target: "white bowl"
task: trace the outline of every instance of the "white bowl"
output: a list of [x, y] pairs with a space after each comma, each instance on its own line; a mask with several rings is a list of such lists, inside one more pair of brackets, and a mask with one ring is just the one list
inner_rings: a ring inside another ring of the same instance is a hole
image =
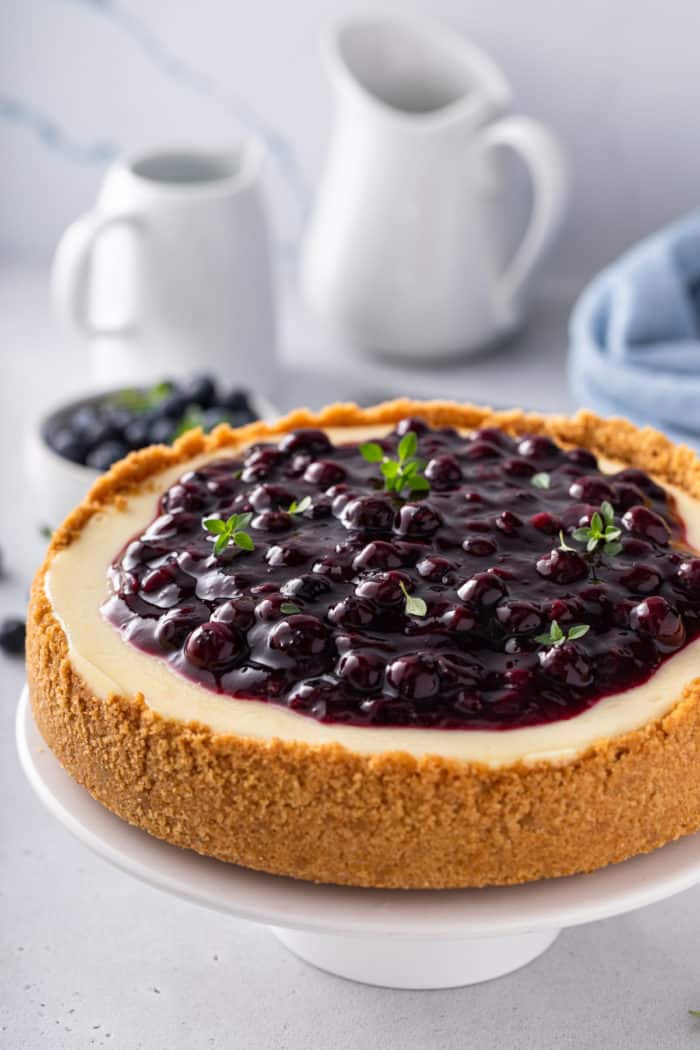
[[[93, 484], [104, 473], [94, 468], [75, 463], [59, 455], [47, 442], [46, 435], [52, 427], [81, 407], [99, 401], [119, 392], [115, 390], [85, 395], [72, 401], [56, 406], [37, 419], [27, 435], [26, 450], [27, 473], [34, 497], [36, 507], [40, 508], [39, 523], [54, 529], [84, 497]], [[261, 419], [269, 421], [274, 419], [280, 414], [273, 404], [260, 394], [249, 392], [248, 396], [251, 409]]]

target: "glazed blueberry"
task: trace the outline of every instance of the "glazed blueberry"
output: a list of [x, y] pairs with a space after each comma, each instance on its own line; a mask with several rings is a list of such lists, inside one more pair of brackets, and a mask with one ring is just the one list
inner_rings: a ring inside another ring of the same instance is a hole
[[529, 520], [530, 524], [539, 531], [549, 536], [557, 535], [564, 525], [559, 519], [549, 512], [545, 511], [541, 511], [531, 516]]
[[340, 515], [342, 523], [349, 529], [363, 530], [369, 532], [386, 533], [391, 531], [394, 519], [394, 508], [389, 500], [379, 496], [364, 496], [351, 499], [345, 503]]
[[502, 453], [499, 445], [485, 440], [474, 440], [466, 447], [465, 454], [469, 460], [479, 460], [500, 458]]
[[208, 622], [198, 627], [189, 635], [184, 649], [186, 658], [197, 668], [217, 670], [231, 666], [242, 653], [243, 648], [239, 636], [224, 622]]
[[375, 618], [375, 610], [370, 601], [352, 596], [348, 596], [336, 604], [331, 606], [328, 611], [328, 619], [337, 626], [358, 628], [367, 627], [372, 624]]
[[634, 485], [642, 491], [651, 499], [665, 501], [665, 491], [658, 485], [644, 472], [636, 468], [626, 468], [615, 475], [615, 481], [626, 482]]
[[216, 607], [211, 616], [212, 622], [223, 622], [243, 633], [250, 628], [255, 621], [255, 607], [251, 598], [237, 597], [225, 601]]
[[501, 468], [504, 473], [515, 478], [531, 478], [535, 473], [535, 467], [525, 459], [520, 457], [510, 457], [502, 460]]
[[576, 552], [555, 548], [538, 560], [536, 564], [537, 571], [541, 576], [558, 584], [567, 584], [588, 578], [589, 572], [588, 566], [584, 558]]
[[442, 519], [439, 513], [426, 503], [415, 504], [407, 502], [399, 511], [394, 524], [395, 531], [398, 535], [412, 538], [423, 539], [433, 536], [442, 525]]
[[355, 557], [352, 564], [354, 571], [359, 572], [374, 570], [398, 569], [402, 564], [402, 559], [395, 545], [387, 541], [377, 540], [366, 545]]
[[566, 642], [563, 644], [551, 647], [539, 654], [540, 665], [545, 674], [559, 680], [568, 686], [583, 688], [591, 682], [592, 676], [592, 668], [590, 659], [577, 643]]
[[352, 688], [361, 693], [371, 693], [380, 689], [383, 681], [386, 664], [379, 654], [371, 650], [354, 649], [344, 653], [339, 660], [336, 670], [338, 677]]
[[477, 608], [487, 609], [498, 604], [507, 593], [506, 586], [500, 578], [491, 572], [481, 572], [476, 574], [462, 584], [458, 591], [458, 595], [461, 600]]
[[309, 464], [304, 474], [304, 480], [310, 484], [316, 485], [323, 489], [326, 489], [345, 480], [347, 473], [343, 466], [330, 460], [317, 460]]
[[183, 511], [190, 512], [200, 512], [205, 510], [210, 502], [210, 493], [206, 484], [194, 478], [190, 480], [182, 479], [180, 483], [173, 486], [169, 491], [165, 501], [168, 511], [175, 512]]
[[207, 620], [208, 616], [207, 607], [203, 605], [187, 605], [172, 609], [161, 616], [157, 623], [155, 631], [155, 638], [160, 648], [166, 651], [178, 649], [182, 646], [190, 632]]
[[165, 563], [159, 567], [151, 569], [141, 580], [141, 591], [146, 594], [151, 594], [160, 590], [176, 581], [178, 574], [178, 568], [177, 564], [174, 560]]
[[291, 528], [292, 524], [292, 519], [290, 515], [284, 511], [274, 510], [265, 510], [255, 516], [250, 523], [253, 530], [264, 530], [268, 532], [275, 533], [285, 532]]
[[661, 578], [658, 572], [649, 566], [644, 564], [634, 563], [630, 569], [620, 575], [620, 581], [624, 587], [633, 593], [640, 594], [650, 594], [656, 591], [661, 585]]
[[677, 587], [686, 592], [692, 597], [700, 600], [700, 559], [696, 558], [692, 558], [682, 562], [676, 572], [674, 581]]
[[569, 488], [569, 494], [572, 500], [580, 501], [598, 505], [604, 501], [613, 502], [614, 494], [610, 485], [599, 476], [585, 475], [577, 478], [571, 484]]
[[441, 624], [447, 631], [462, 634], [471, 632], [475, 625], [476, 621], [474, 615], [471, 610], [463, 606], [456, 606], [446, 611], [441, 618]]
[[515, 446], [513, 439], [503, 431], [495, 427], [486, 427], [475, 430], [472, 436], [473, 440], [490, 444], [495, 447], [507, 451], [513, 450]]
[[455, 578], [454, 567], [448, 559], [435, 555], [430, 555], [425, 557], [418, 562], [416, 567], [419, 574], [422, 578], [434, 582], [446, 584], [453, 582]]
[[308, 561], [308, 555], [306, 550], [293, 543], [287, 544], [275, 544], [267, 549], [265, 556], [265, 560], [269, 566], [274, 567], [284, 566], [287, 567], [297, 567], [304, 564]]
[[325, 650], [327, 643], [327, 628], [315, 617], [307, 614], [297, 613], [277, 622], [270, 632], [268, 642], [270, 647], [289, 655], [305, 657], [319, 655]]
[[407, 432], [412, 432], [419, 436], [428, 432], [428, 426], [425, 421], [417, 417], [406, 417], [399, 422], [396, 427], [396, 434], [400, 437], [404, 436]]
[[469, 537], [462, 542], [462, 547], [466, 553], [476, 557], [489, 557], [494, 554], [497, 549], [496, 544], [491, 540], [483, 538], [473, 538]]
[[242, 480], [249, 483], [265, 479], [277, 467], [283, 462], [284, 456], [277, 448], [264, 446], [253, 450], [244, 461]]
[[298, 598], [305, 602], [315, 602], [332, 592], [333, 588], [328, 579], [317, 574], [309, 573], [300, 576], [294, 577], [285, 583], [282, 588], [282, 593], [289, 598]]
[[520, 600], [511, 600], [498, 605], [495, 611], [497, 620], [508, 633], [517, 634], [525, 634], [533, 631], [541, 625], [541, 615], [538, 609], [533, 603]]
[[574, 448], [565, 452], [565, 457], [567, 461], [579, 467], [589, 470], [593, 470], [597, 469], [597, 460], [594, 454], [587, 450], [582, 448]]
[[643, 505], [630, 507], [622, 516], [622, 523], [625, 529], [654, 543], [662, 545], [668, 545], [670, 538], [670, 530], [663, 518]]
[[401, 573], [392, 571], [384, 573], [378, 573], [366, 578], [356, 585], [355, 591], [356, 597], [373, 602], [380, 606], [389, 606], [401, 604], [405, 599], [402, 584], [405, 588], [408, 577]]
[[288, 455], [299, 453], [307, 453], [311, 456], [316, 457], [330, 451], [332, 447], [329, 439], [323, 431], [315, 429], [301, 429], [288, 434], [279, 442], [279, 450]]
[[616, 482], [612, 484], [613, 496], [613, 504], [616, 509], [624, 511], [636, 504], [642, 504], [644, 501], [644, 495], [638, 487], [630, 483], [622, 482]]
[[462, 480], [462, 470], [458, 460], [454, 455], [444, 454], [430, 460], [425, 469], [425, 476], [430, 482], [432, 488], [437, 491], [449, 490], [455, 488]]
[[651, 635], [659, 648], [663, 651], [673, 651], [681, 647], [685, 640], [685, 628], [679, 615], [662, 596], [657, 595], [646, 599], [633, 608], [630, 614], [630, 626], [635, 630]]
[[280, 619], [283, 615], [282, 607], [290, 600], [280, 593], [271, 593], [266, 596], [255, 606], [254, 613], [256, 619], [265, 622], [272, 622]]
[[497, 529], [506, 534], [514, 534], [523, 524], [522, 520], [516, 515], [507, 509], [497, 517], [495, 523]]
[[258, 513], [269, 509], [276, 510], [281, 508], [286, 511], [291, 504], [294, 498], [290, 490], [278, 484], [263, 483], [254, 487], [249, 493], [247, 498], [251, 508]]
[[386, 673], [387, 681], [400, 695], [412, 700], [424, 701], [436, 695], [440, 687], [440, 682], [435, 658], [430, 654], [421, 653], [399, 657], [388, 666]]
[[[527, 459], [531, 459], [536, 462], [549, 461], [555, 460], [561, 458], [562, 453], [558, 446], [550, 439], [542, 435], [531, 435], [524, 438], [518, 443], [517, 448], [518, 455]], [[593, 464], [595, 467], [595, 460]]]

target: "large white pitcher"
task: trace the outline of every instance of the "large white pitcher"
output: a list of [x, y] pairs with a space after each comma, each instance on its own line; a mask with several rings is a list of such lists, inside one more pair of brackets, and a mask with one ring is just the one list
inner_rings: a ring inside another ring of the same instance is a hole
[[224, 151], [174, 150], [152, 152], [116, 163], [106, 173], [95, 208], [70, 225], [57, 248], [52, 275], [52, 302], [74, 336], [86, 343], [92, 381], [104, 386], [152, 380], [202, 369], [264, 390], [270, 385], [275, 347], [275, 314], [267, 226], [260, 186], [264, 151], [257, 139], [249, 139], [236, 149]]
[[[350, 17], [331, 27], [323, 37], [323, 55], [335, 96], [336, 120], [324, 177], [302, 248], [302, 280], [304, 296], [314, 312], [357, 347], [415, 359], [473, 351], [512, 330], [522, 318], [529, 278], [546, 251], [559, 225], [565, 202], [565, 170], [559, 148], [548, 131], [531, 119], [516, 115], [494, 120], [507, 110], [511, 97], [508, 83], [492, 61], [458, 34], [423, 19], [387, 15]], [[505, 257], [514, 232], [504, 229], [504, 167], [495, 154], [503, 146], [518, 152], [528, 168], [532, 185], [532, 204], [526, 230], [510, 260]]]

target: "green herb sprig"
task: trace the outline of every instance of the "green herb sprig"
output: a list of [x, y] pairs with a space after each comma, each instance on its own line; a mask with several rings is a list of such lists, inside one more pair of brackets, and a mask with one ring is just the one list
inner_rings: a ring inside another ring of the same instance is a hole
[[430, 487], [429, 481], [422, 474], [426, 464], [424, 460], [416, 456], [417, 446], [417, 437], [414, 431], [409, 431], [400, 440], [397, 451], [398, 455], [395, 460], [388, 456], [377, 442], [367, 442], [360, 446], [361, 455], [367, 462], [380, 464], [380, 470], [383, 477], [385, 490], [400, 495], [403, 489], [407, 488], [411, 494], [428, 491]]
[[399, 581], [399, 586], [405, 598], [405, 610], [408, 615], [414, 615], [420, 617], [427, 615], [427, 604], [422, 598], [410, 595], [403, 581]]
[[536, 488], [545, 490], [550, 488], [551, 478], [549, 473], [545, 472], [540, 472], [535, 474], [531, 478], [531, 484]]
[[590, 630], [590, 626], [586, 624], [577, 625], [573, 626], [565, 633], [555, 619], [551, 624], [549, 632], [535, 636], [535, 640], [540, 644], [552, 647], [560, 646], [567, 641], [573, 641], [583, 637]]
[[216, 518], [207, 519], [203, 521], [204, 528], [217, 537], [214, 546], [214, 554], [219, 555], [230, 544], [242, 550], [250, 552], [254, 550], [255, 545], [247, 530], [253, 515], [252, 513], [232, 514], [226, 521]]
[[568, 545], [565, 540], [563, 530], [560, 530], [559, 535], [560, 542], [559, 549], [563, 551], [575, 552], [575, 548]]
[[302, 611], [299, 606], [292, 602], [284, 602], [279, 607], [281, 612], [286, 615], [291, 615], [300, 613]]
[[311, 498], [307, 495], [299, 501], [293, 500], [289, 507], [287, 509], [287, 513], [292, 516], [303, 514], [312, 504]]
[[162, 381], [145, 391], [134, 388], [121, 391], [113, 399], [116, 404], [133, 412], [144, 412], [157, 406], [172, 392], [172, 384], [167, 381]]
[[577, 528], [573, 531], [572, 536], [577, 542], [585, 543], [587, 553], [593, 553], [601, 545], [604, 553], [611, 556], [619, 553], [623, 546], [618, 542], [622, 530], [614, 524], [614, 509], [608, 501], [604, 501], [601, 505], [600, 510], [592, 515], [590, 525]]

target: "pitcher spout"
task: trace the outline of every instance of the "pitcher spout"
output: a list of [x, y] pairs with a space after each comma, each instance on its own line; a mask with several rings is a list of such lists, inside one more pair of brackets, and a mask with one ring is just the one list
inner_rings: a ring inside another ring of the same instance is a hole
[[429, 19], [418, 16], [379, 14], [350, 15], [331, 24], [322, 36], [321, 47], [324, 64], [331, 83], [341, 99], [369, 108], [386, 117], [420, 126], [463, 121], [477, 126], [508, 107], [511, 96], [509, 85], [496, 65], [476, 47], [457, 33]]

